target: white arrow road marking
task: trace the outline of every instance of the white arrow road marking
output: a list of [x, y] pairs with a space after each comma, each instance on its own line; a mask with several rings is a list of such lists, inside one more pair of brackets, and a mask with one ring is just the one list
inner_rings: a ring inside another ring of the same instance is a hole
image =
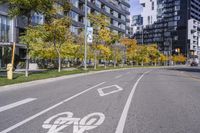
[[44, 110], [43, 110], [40, 112], [32, 116], [31, 116], [28, 118], [8, 128], [0, 132], [1, 133], [7, 133], [19, 127], [32, 120], [42, 115], [55, 108], [75, 98], [95, 88], [105, 83], [106, 82], [102, 82], [102, 83], [96, 85], [81, 92], [75, 95], [60, 102]]
[[144, 73], [139, 77], [139, 78], [134, 85], [128, 98], [123, 111], [119, 121], [118, 124], [117, 129], [116, 127], [116, 132], [114, 133], [123, 133], [123, 132], [125, 125], [126, 120], [130, 106], [133, 96], [135, 92], [136, 88], [140, 81], [144, 76], [145, 75], [151, 71], [149, 71]]
[[[108, 86], [101, 88], [97, 89], [98, 92], [100, 96], [104, 96], [109, 95], [115, 93], [116, 93], [123, 90], [120, 86], [116, 85], [110, 85], [112, 86]], [[108, 88], [113, 88], [115, 89], [106, 93], [104, 92], [106, 89], [110, 89]], [[103, 90], [104, 90], [104, 91], [103, 92]]]
[[0, 112], [2, 112], [16, 107], [22, 105], [33, 101], [37, 99], [35, 98], [29, 98], [22, 100], [8, 105], [1, 107], [0, 108]]

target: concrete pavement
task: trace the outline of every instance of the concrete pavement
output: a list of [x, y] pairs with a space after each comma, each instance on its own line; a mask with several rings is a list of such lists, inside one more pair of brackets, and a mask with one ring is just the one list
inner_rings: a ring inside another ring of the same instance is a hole
[[105, 72], [81, 76], [65, 79], [59, 79], [54, 82], [42, 83], [35, 85], [14, 89], [8, 89], [8, 91], [0, 91], [0, 133], [62, 133], [145, 133], [196, 133], [200, 132], [200, 81], [194, 79], [190, 77], [185, 76], [186, 73], [177, 69], [157, 68], [137, 68], [135, 69], [131, 69]]

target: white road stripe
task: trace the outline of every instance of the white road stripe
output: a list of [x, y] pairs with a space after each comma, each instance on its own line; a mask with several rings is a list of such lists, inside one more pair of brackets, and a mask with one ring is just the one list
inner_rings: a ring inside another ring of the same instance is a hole
[[118, 124], [117, 128], [116, 129], [115, 133], [123, 133], [123, 132], [125, 125], [126, 120], [130, 106], [131, 102], [137, 86], [138, 84], [145, 74], [149, 73], [150, 71], [143, 73], [139, 78], [134, 85], [128, 98], [123, 111], [119, 121]]
[[0, 132], [1, 133], [7, 133], [17, 128], [18, 127], [19, 127], [32, 120], [42, 115], [55, 108], [75, 98], [95, 88], [105, 83], [106, 82], [102, 82], [102, 83], [96, 85], [75, 95], [60, 102], [40, 112], [20, 122]]
[[35, 98], [29, 98], [22, 100], [8, 105], [1, 107], [0, 108], [0, 112], [2, 112], [16, 107], [22, 105], [33, 101], [37, 99]]

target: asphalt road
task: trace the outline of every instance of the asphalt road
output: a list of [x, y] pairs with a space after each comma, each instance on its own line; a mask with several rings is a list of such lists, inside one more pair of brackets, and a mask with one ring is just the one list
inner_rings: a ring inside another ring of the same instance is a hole
[[76, 77], [41, 83], [39, 84], [32, 84], [29, 86], [22, 86], [15, 88], [0, 89], [0, 133], [200, 133], [200, 68], [172, 67], [174, 68], [141, 68], [124, 70], [98, 73]]

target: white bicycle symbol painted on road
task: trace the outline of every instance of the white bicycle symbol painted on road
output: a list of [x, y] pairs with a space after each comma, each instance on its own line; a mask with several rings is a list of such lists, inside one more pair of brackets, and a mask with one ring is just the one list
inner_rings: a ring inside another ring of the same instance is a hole
[[73, 113], [71, 112], [64, 112], [53, 116], [47, 119], [42, 126], [45, 129], [49, 129], [47, 133], [61, 133], [62, 129], [63, 130], [70, 125], [74, 124], [73, 125], [73, 133], [83, 133], [88, 130], [91, 130], [97, 127], [103, 123], [105, 119], [105, 115], [101, 113], [95, 113], [89, 114], [83, 118], [73, 118]]

